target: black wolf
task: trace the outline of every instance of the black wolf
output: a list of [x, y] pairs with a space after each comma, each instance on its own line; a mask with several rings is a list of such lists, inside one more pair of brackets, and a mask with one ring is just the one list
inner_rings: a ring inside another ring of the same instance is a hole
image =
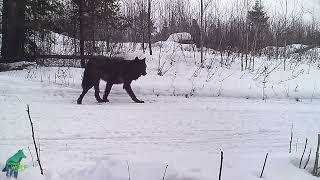
[[[134, 102], [139, 103], [144, 103], [144, 101], [137, 99], [134, 93], [131, 88], [131, 81], [136, 80], [141, 76], [146, 76], [146, 67], [145, 58], [140, 60], [137, 56], [134, 60], [124, 60], [123, 58], [119, 58], [97, 57], [99, 58], [90, 59], [85, 68], [82, 84], [83, 91], [76, 102], [81, 105], [84, 95], [88, 92], [89, 88], [90, 90], [93, 86], [95, 90], [95, 97], [98, 102], [110, 102], [107, 98], [114, 83], [115, 84], [122, 84], [123, 82], [123, 87], [129, 95]], [[99, 85], [100, 79], [101, 79], [107, 82], [104, 94], [102, 100], [99, 94]]]

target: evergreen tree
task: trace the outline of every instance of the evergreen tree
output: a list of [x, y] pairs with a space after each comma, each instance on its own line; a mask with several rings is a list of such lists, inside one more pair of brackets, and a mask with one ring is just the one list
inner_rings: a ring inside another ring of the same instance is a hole
[[36, 53], [38, 49], [35, 42], [44, 41], [54, 42], [50, 35], [53, 30], [53, 32], [62, 33], [74, 37], [79, 38], [79, 10], [77, 9], [80, 1], [83, 1], [84, 25], [85, 37], [89, 40], [93, 40], [97, 39], [102, 40], [110, 40], [110, 37], [123, 37], [120, 35], [113, 34], [120, 29], [124, 29], [126, 22], [119, 14], [119, 0], [72, 0], [68, 1], [52, 0], [3, 0], [4, 7], [2, 9], [2, 23], [4, 28], [2, 28], [2, 43], [1, 50], [2, 57], [7, 57], [12, 59]]
[[25, 55], [32, 55], [40, 53], [40, 51], [36, 44], [36, 41], [45, 42], [45, 41], [50, 42], [56, 41], [50, 36], [52, 32], [58, 32], [61, 28], [58, 22], [63, 10], [63, 5], [60, 1], [56, 0], [26, 0], [26, 9], [25, 14], [26, 12], [25, 23]]
[[162, 39], [160, 40], [164, 40], [164, 41], [168, 39], [170, 34], [169, 35], [169, 30], [166, 20], [160, 32], [161, 36]]
[[248, 12], [248, 16], [247, 17], [249, 25], [250, 41], [251, 47], [252, 45], [252, 50], [260, 49], [261, 48], [265, 46], [264, 41], [265, 36], [269, 31], [269, 27], [268, 20], [269, 18], [264, 10], [264, 8], [262, 5], [260, 0], [256, 0], [255, 4], [253, 7], [253, 9]]
[[2, 14], [3, 10], [2, 12], [3, 6], [3, 1], [0, 1], [0, 31], [2, 31]]
[[24, 22], [25, 16], [25, 5], [26, 1], [24, 0], [4, 0], [3, 2], [2, 17], [2, 38], [1, 55], [3, 58], [2, 60], [5, 62], [13, 62], [13, 58], [21, 56], [20, 57], [24, 55], [24, 45], [25, 35], [24, 28], [25, 20]]
[[[127, 24], [125, 20], [119, 13], [119, 0], [71, 0], [76, 6], [73, 16], [69, 16], [68, 21], [71, 22], [75, 20], [73, 19], [79, 17], [79, 10], [80, 1], [84, 2], [83, 3], [84, 22], [85, 40], [92, 40], [92, 36], [93, 30], [96, 35], [96, 38], [100, 40], [105, 40], [108, 38], [107, 35], [102, 35], [107, 31], [111, 33], [110, 31], [115, 29], [120, 30], [124, 28]], [[68, 31], [69, 29], [63, 30]]]
[[[123, 37], [123, 31], [128, 25], [128, 24], [124, 17], [119, 14], [119, 10], [120, 6], [119, 4], [119, 0], [72, 0], [73, 5], [75, 9], [72, 15], [67, 18], [66, 25], [67, 28], [63, 31], [67, 34], [83, 40], [83, 41], [87, 41], [85, 51], [89, 54], [93, 54], [96, 50], [95, 41], [107, 41], [107, 49], [109, 50], [109, 42], [120, 41]], [[82, 14], [83, 12], [82, 21], [82, 28], [78, 22], [78, 27], [75, 33], [73, 29], [68, 22], [72, 22], [76, 19], [80, 22], [80, 3], [82, 3]], [[83, 36], [84, 37], [80, 38], [80, 31], [82, 31]]]
[[[148, 30], [148, 12], [144, 10], [142, 10], [138, 15], [134, 16], [132, 21], [130, 23], [129, 21], [130, 28], [131, 28], [138, 33], [137, 34], [138, 42], [142, 42], [143, 37], [144, 38], [147, 38]], [[152, 33], [157, 29], [154, 27], [154, 23], [152, 20], [151, 23], [151, 33]], [[146, 40], [145, 42], [147, 42]]]
[[35, 31], [40, 32], [44, 30], [57, 31], [58, 31], [59, 27], [59, 24], [57, 24], [57, 20], [61, 14], [63, 9], [62, 10], [62, 5], [60, 1], [56, 0], [26, 0], [26, 14], [25, 25], [26, 31], [34, 31], [32, 32], [28, 32], [32, 34]]
[[2, 15], [2, 37], [1, 56], [5, 58], [3, 60], [6, 62], [14, 62], [17, 57], [21, 57], [32, 54], [37, 50], [35, 42], [31, 40], [35, 35], [43, 37], [48, 31], [55, 27], [53, 22], [55, 18], [54, 18], [53, 14], [60, 14], [57, 13], [60, 2], [53, 0], [4, 0], [3, 2]]
[[201, 32], [200, 27], [197, 21], [198, 20], [193, 19], [192, 22], [191, 29], [191, 33], [193, 40], [197, 47], [200, 47], [200, 38]]

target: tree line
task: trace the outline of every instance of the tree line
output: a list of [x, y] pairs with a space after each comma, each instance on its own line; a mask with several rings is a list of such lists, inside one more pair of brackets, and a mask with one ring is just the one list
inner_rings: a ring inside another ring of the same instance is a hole
[[[260, 0], [256, 0], [253, 4], [246, 4], [249, 2], [238, 0], [228, 9], [219, 9], [218, 5], [213, 1], [207, 1], [205, 5], [204, 24], [203, 30], [204, 36], [204, 46], [218, 50], [230, 50], [244, 52], [258, 50], [268, 46], [284, 46], [290, 44], [296, 43], [309, 45], [320, 44], [320, 24], [314, 18], [312, 22], [306, 22], [303, 18], [303, 13], [297, 10], [295, 14], [275, 14], [271, 16], [265, 9]], [[200, 28], [198, 23], [200, 18], [197, 14], [196, 10], [189, 8], [190, 4], [179, 4], [179, 0], [173, 1], [164, 1], [164, 6], [166, 14], [161, 16], [162, 20], [160, 31], [156, 36], [156, 40], [165, 40], [171, 33], [187, 31], [193, 35], [196, 44], [199, 45]]]
[[[306, 22], [303, 18], [303, 12], [297, 10], [295, 13], [288, 14], [287, 0], [283, 8], [286, 12], [270, 14], [259, 0], [251, 3], [246, 0], [236, 0], [231, 7], [222, 8], [217, 1], [201, 0], [202, 10], [202, 16], [197, 4], [188, 0], [165, 0], [161, 1], [149, 0], [67, 0], [63, 1], [57, 0], [3, 0], [1, 7], [1, 28], [2, 36], [1, 57], [23, 57], [36, 54], [44, 54], [38, 46], [39, 41], [56, 41], [50, 37], [50, 33], [55, 32], [79, 40], [74, 42], [75, 54], [88, 55], [97, 53], [96, 41], [105, 41], [108, 52], [111, 43], [126, 42], [141, 43], [144, 52], [149, 41], [149, 52], [151, 52], [151, 43], [166, 40], [170, 34], [178, 32], [188, 32], [192, 35], [194, 43], [200, 48], [202, 42], [204, 47], [211, 48], [223, 52], [228, 51], [255, 55], [261, 53], [261, 49], [270, 46], [280, 47], [295, 43], [310, 45], [320, 45], [320, 30], [319, 23], [314, 17], [311, 22]], [[5, 61], [9, 63], [10, 59]]]

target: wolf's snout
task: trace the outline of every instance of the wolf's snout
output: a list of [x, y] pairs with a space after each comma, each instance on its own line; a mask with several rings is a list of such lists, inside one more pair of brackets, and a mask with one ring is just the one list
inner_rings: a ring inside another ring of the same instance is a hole
[[144, 76], [148, 74], [146, 73], [145, 71], [142, 75]]

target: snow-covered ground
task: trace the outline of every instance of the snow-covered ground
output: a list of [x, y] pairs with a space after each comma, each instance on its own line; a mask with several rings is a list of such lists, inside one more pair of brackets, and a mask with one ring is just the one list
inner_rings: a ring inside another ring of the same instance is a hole
[[[132, 60], [135, 56], [147, 58], [147, 75], [132, 83], [132, 87], [138, 98], [147, 102], [143, 104], [135, 104], [120, 86], [114, 86], [109, 97], [110, 103], [97, 104], [92, 89], [85, 97], [82, 105], [77, 105], [76, 100], [81, 92], [81, 82], [83, 69], [70, 67], [46, 67], [36, 66], [25, 70], [0, 72], [0, 168], [4, 166], [5, 161], [19, 149], [23, 149], [28, 158], [21, 161], [29, 167], [20, 173], [18, 178], [25, 180], [45, 179], [50, 180], [87, 180], [91, 179], [128, 180], [128, 165], [131, 180], [152, 180], [162, 179], [167, 164], [166, 180], [205, 180], [218, 179], [220, 160], [220, 151], [224, 152], [222, 180], [256, 180], [260, 174], [266, 153], [269, 153], [263, 179], [272, 180], [306, 180], [319, 179], [310, 175], [314, 161], [317, 135], [320, 131], [320, 88], [319, 53], [317, 49], [310, 50], [302, 58], [294, 54], [287, 57], [285, 72], [283, 59], [270, 59], [264, 56], [255, 58], [255, 69], [241, 71], [241, 59], [234, 54], [228, 57], [224, 54], [221, 68], [221, 54], [206, 48], [204, 68], [200, 68], [199, 62], [200, 54], [192, 44], [180, 44], [173, 41], [165, 41], [153, 44], [154, 55], [143, 54], [139, 45], [134, 48], [128, 43], [123, 45], [127, 53], [123, 55]], [[36, 140], [40, 143], [41, 151], [40, 155], [45, 176], [40, 175], [38, 167], [33, 167], [29, 147], [35, 163], [35, 156], [30, 125], [26, 110], [26, 104], [30, 105], [31, 116], [34, 123]], [[305, 138], [309, 140], [306, 154], [303, 161], [304, 166], [309, 149], [312, 148], [311, 159], [306, 170], [297, 168], [303, 150]], [[291, 128], [293, 132], [293, 153], [288, 154]], [[0, 180], [6, 179], [4, 173], [0, 173]], [[100, 83], [102, 91], [106, 83]]]
[[[173, 42], [159, 42], [154, 44], [154, 54], [151, 56], [147, 54], [143, 54], [142, 50], [129, 51], [125, 54], [120, 54], [128, 59], [133, 59], [137, 56], [140, 58], [147, 58], [148, 75], [133, 83], [136, 92], [145, 95], [172, 96], [181, 96], [188, 97], [192, 96], [201, 97], [225, 97], [255, 99], [290, 99], [310, 101], [320, 98], [320, 66], [320, 51], [314, 56], [302, 56], [300, 60], [295, 57], [286, 60], [285, 71], [284, 70], [284, 59], [274, 60], [263, 56], [255, 58], [255, 66], [253, 70], [247, 70], [241, 71], [241, 58], [233, 54], [229, 57], [223, 56], [223, 65], [220, 64], [221, 58], [219, 54], [214, 54], [212, 50], [205, 54], [205, 67], [200, 69], [199, 65], [200, 53], [192, 50], [194, 45], [184, 44], [183, 45]], [[30, 80], [44, 82], [48, 84], [53, 83], [57, 83], [65, 86], [81, 88], [81, 82], [83, 70], [79, 68], [63, 67], [39, 67], [17, 72], [8, 72], [9, 76], [24, 78]], [[74, 60], [64, 61], [64, 65], [73, 64]], [[120, 90], [122, 87], [114, 88]], [[131, 45], [125, 44], [129, 47]]]
[[[304, 138], [309, 137], [311, 147], [315, 150], [315, 143], [316, 134], [320, 132], [319, 110], [320, 104], [319, 100], [298, 102], [291, 100], [272, 100], [265, 102], [259, 99], [213, 98], [196, 97], [192, 98], [145, 95], [136, 93], [138, 97], [146, 101], [145, 105], [132, 103], [124, 91], [116, 91], [110, 94], [110, 103], [102, 104], [95, 103], [92, 91], [86, 96], [83, 105], [76, 105], [76, 99], [82, 90], [75, 87], [67, 87], [56, 84], [47, 84], [9, 75], [5, 72], [0, 74], [0, 79], [1, 149], [0, 158], [2, 163], [18, 149], [23, 149], [28, 158], [22, 161], [29, 166], [26, 170], [20, 173], [19, 179], [109, 179], [113, 180], [128, 179], [127, 162], [129, 163], [131, 179], [148, 180], [162, 178], [165, 166], [169, 164], [166, 179], [217, 179], [219, 170], [220, 150], [224, 151], [223, 179], [231, 180], [238, 179], [256, 179], [261, 170], [265, 154], [269, 153], [269, 159], [267, 163], [264, 178], [269, 179], [314, 179], [306, 170], [299, 170], [296, 166], [303, 147]], [[36, 138], [40, 140], [41, 158], [45, 174], [43, 178], [39, 174], [38, 167], [33, 167], [28, 147], [32, 148], [33, 158], [35, 158], [31, 136], [31, 130], [26, 111], [26, 104], [30, 104], [31, 116], [34, 122]], [[288, 155], [290, 132], [292, 124], [294, 135], [293, 156]], [[311, 171], [313, 159], [307, 169]], [[6, 179], [2, 172], [0, 179]]]

